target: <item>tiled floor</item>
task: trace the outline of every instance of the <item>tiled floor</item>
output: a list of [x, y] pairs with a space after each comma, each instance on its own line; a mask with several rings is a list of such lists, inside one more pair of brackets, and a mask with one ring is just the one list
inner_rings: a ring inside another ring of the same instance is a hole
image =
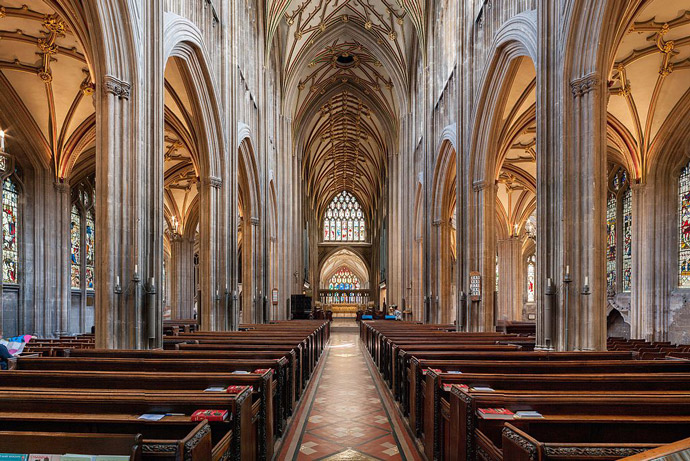
[[354, 322], [337, 319], [333, 325], [330, 344], [323, 367], [317, 372], [301, 403], [278, 459], [305, 460], [410, 460], [421, 459], [403, 425], [385, 389], [381, 389], [381, 380], [374, 381], [364, 349], [359, 340], [357, 327]]

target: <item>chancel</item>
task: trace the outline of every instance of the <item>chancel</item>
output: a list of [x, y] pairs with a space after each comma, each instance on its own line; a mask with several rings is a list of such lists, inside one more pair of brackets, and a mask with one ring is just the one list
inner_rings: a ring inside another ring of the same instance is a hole
[[0, 0], [0, 459], [205, 460], [480, 460], [485, 461], [690, 459], [690, 145], [690, 0]]

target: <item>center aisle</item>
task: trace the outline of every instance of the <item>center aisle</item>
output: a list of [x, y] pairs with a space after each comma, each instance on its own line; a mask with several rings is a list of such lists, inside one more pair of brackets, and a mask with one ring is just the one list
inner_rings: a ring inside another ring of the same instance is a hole
[[332, 326], [330, 344], [324, 357], [325, 362], [315, 376], [307, 391], [285, 439], [285, 443], [277, 459], [290, 460], [417, 460], [421, 458], [380, 379], [371, 365], [366, 351], [359, 341], [358, 326], [353, 320], [336, 319]]

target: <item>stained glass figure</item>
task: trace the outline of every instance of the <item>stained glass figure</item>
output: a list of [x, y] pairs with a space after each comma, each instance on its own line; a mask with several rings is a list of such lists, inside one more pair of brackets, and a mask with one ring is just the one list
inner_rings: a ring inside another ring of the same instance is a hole
[[535, 282], [536, 260], [536, 255], [533, 255], [528, 258], [527, 273], [527, 302], [535, 302]]
[[679, 287], [690, 287], [690, 163], [681, 170], [679, 185]]
[[70, 233], [71, 243], [71, 288], [80, 288], [81, 280], [81, 258], [80, 254], [81, 246], [81, 217], [78, 209], [76, 205], [73, 205], [71, 211]]
[[606, 252], [607, 270], [607, 287], [611, 290], [615, 291], [616, 285], [616, 271], [617, 267], [616, 252], [616, 226], [617, 204], [616, 196], [612, 193], [609, 196], [607, 203], [607, 248]]
[[347, 191], [343, 191], [333, 199], [326, 212], [324, 218], [324, 241], [335, 241], [356, 242], [365, 241], [365, 231], [364, 216], [360, 205], [356, 198]]
[[90, 290], [94, 290], [94, 272], [95, 256], [94, 252], [95, 236], [95, 224], [92, 211], [88, 211], [86, 219], [85, 233], [86, 279], [86, 288]]
[[18, 283], [18, 202], [19, 196], [17, 187], [15, 183], [11, 178], [7, 178], [4, 182], [3, 187], [3, 283]]
[[623, 238], [622, 259], [623, 291], [627, 292], [631, 290], [631, 277], [632, 255], [632, 191], [629, 187], [623, 194]]

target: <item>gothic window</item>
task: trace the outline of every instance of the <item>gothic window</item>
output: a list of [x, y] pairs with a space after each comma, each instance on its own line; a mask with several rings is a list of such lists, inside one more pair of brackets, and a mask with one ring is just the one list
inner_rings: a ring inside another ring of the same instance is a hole
[[333, 199], [326, 212], [324, 219], [323, 229], [324, 241], [333, 241], [358, 242], [365, 241], [365, 225], [364, 216], [359, 203], [355, 197], [347, 191], [343, 191]]
[[527, 302], [535, 302], [535, 281], [536, 259], [536, 255], [533, 255], [528, 258], [527, 271]]
[[617, 263], [616, 258], [616, 226], [617, 204], [616, 195], [609, 192], [607, 206], [607, 246], [606, 250], [607, 266], [607, 288], [615, 291], [616, 283], [616, 267]]
[[631, 290], [631, 277], [632, 255], [632, 192], [629, 186], [623, 195], [623, 246], [622, 263], [623, 285], [623, 291], [627, 292]]
[[71, 241], [71, 288], [81, 288], [81, 259], [80, 255], [81, 243], [81, 216], [76, 204], [72, 206], [71, 213], [70, 233]]
[[72, 194], [73, 202], [71, 213], [70, 231], [71, 247], [70, 255], [71, 263], [71, 288], [78, 289], [94, 290], [95, 255], [94, 251], [95, 239], [94, 195], [95, 191], [92, 180], [87, 179], [73, 188]]
[[679, 183], [679, 286], [687, 288], [690, 287], [690, 162], [681, 171]]
[[332, 276], [330, 280], [328, 285], [330, 290], [344, 291], [357, 290], [361, 290], [361, 284], [359, 278], [354, 274], [347, 268], [342, 268]]
[[4, 180], [3, 188], [3, 249], [3, 283], [18, 283], [18, 207], [19, 193], [17, 185], [11, 177]]
[[632, 269], [632, 192], [627, 171], [622, 167], [612, 164], [609, 169], [609, 176], [606, 221], [607, 238], [606, 253], [607, 288], [610, 297], [618, 292], [627, 292], [631, 291]]

